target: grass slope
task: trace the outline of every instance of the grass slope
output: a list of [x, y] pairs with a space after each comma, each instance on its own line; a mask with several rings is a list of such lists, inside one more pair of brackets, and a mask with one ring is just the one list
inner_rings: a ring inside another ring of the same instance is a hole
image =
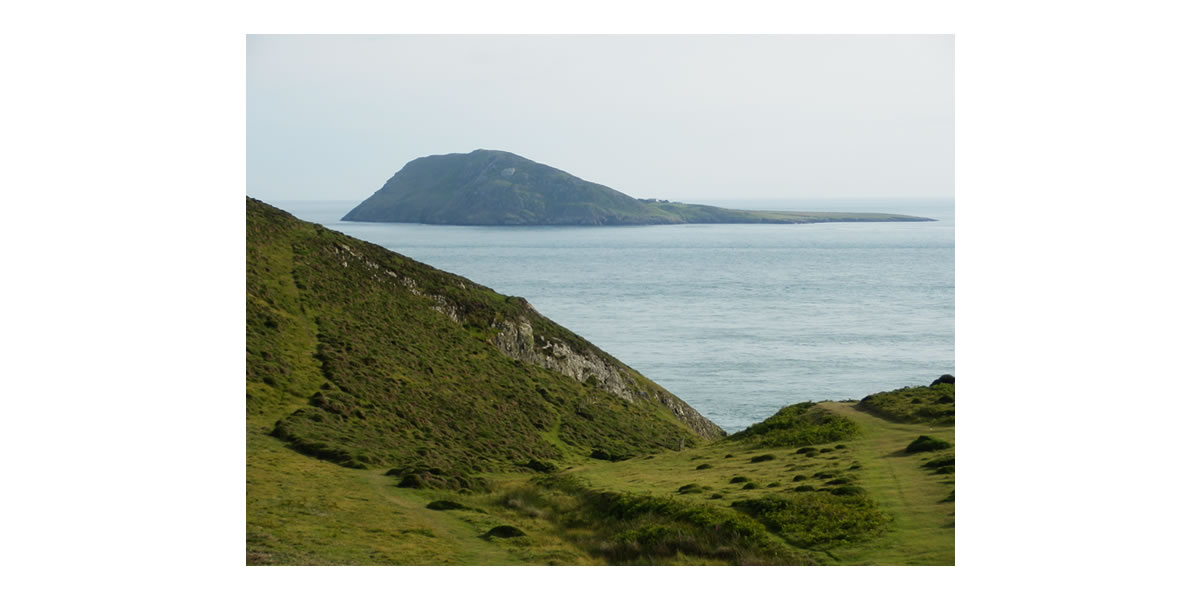
[[881, 417], [899, 422], [950, 425], [954, 423], [955, 384], [952, 377], [947, 375], [926, 386], [907, 387], [869, 395], [861, 400], [860, 405], [863, 409]]
[[693, 223], [802, 223], [844, 221], [927, 221], [932, 219], [880, 213], [830, 213], [733, 210], [710, 206], [637, 199], [602, 185], [585, 181], [568, 173], [507, 152], [482, 149], [467, 153], [422, 157], [409, 162], [380, 189], [344, 217], [345, 221], [400, 222], [458, 225], [639, 225]]
[[609, 366], [632, 382], [628, 400], [601, 387], [509, 357], [494, 343], [503, 323], [518, 320], [555, 341], [596, 355], [600, 351], [532, 311], [522, 299], [509, 297], [358, 240], [295, 219], [264, 204], [247, 199], [247, 412], [252, 417], [274, 416], [267, 430], [301, 452], [354, 468], [383, 467], [410, 469], [445, 487], [476, 487], [475, 473], [516, 469], [534, 460], [548, 463], [591, 454], [598, 447], [616, 455], [696, 445], [702, 438], [673, 414], [679, 405], [666, 406], [652, 398], [667, 393], [614, 360]]

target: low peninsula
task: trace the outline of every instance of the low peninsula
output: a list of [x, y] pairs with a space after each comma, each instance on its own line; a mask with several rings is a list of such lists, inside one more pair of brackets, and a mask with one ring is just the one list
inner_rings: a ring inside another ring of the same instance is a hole
[[503, 151], [479, 149], [469, 153], [427, 156], [409, 162], [377, 191], [343, 217], [342, 221], [413, 223], [448, 225], [556, 225], [560, 226], [645, 225], [700, 223], [783, 223], [933, 221], [929, 218], [883, 213], [813, 212], [738, 210], [652, 199], [638, 199], [602, 185], [586, 181], [564, 171]]

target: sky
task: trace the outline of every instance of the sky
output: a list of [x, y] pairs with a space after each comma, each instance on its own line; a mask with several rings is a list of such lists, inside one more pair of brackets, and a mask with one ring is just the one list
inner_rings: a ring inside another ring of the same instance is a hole
[[268, 202], [362, 201], [409, 161], [427, 155], [468, 152], [480, 148], [506, 150], [637, 197], [672, 199], [893, 198], [951, 198], [954, 194], [954, 37], [950, 35], [886, 35], [622, 36], [248, 35], [247, 40], [247, 194]]

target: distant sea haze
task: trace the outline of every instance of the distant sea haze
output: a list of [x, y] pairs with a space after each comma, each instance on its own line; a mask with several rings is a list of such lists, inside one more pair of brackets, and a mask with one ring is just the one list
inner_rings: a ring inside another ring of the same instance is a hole
[[878, 223], [683, 225], [624, 227], [473, 227], [339, 222], [357, 202], [297, 203], [262, 198], [299, 217], [385, 247], [438, 268], [462, 275], [504, 294], [525, 297], [538, 311], [582, 336], [671, 391], [731, 434], [767, 417], [785, 405], [806, 401], [857, 399], [871, 393], [912, 385], [926, 385], [942, 373], [954, 373], [954, 209], [952, 200], [679, 200], [722, 207], [895, 213], [936, 218], [938, 222]]

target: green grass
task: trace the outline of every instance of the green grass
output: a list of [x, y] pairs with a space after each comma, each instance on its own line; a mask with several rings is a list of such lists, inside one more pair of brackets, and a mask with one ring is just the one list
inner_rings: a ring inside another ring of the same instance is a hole
[[[591, 352], [588, 342], [539, 317], [525, 303], [247, 201], [246, 564], [424, 564], [428, 565], [609, 564], [954, 564], [952, 450], [909, 455], [902, 451], [918, 434], [953, 441], [953, 425], [909, 424], [886, 420], [844, 403], [797, 404], [737, 435], [713, 442], [673, 417], [653, 383], [629, 369], [635, 400], [500, 353], [493, 342], [498, 321], [530, 319], [536, 344], [551, 338], [580, 352]], [[791, 489], [782, 482], [806, 482]]]

